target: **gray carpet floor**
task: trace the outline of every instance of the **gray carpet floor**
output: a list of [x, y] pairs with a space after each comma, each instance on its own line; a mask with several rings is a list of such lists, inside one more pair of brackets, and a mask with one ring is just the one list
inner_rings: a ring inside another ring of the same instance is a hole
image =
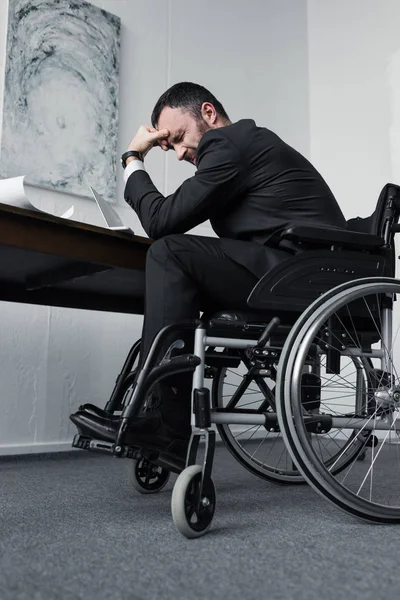
[[217, 507], [211, 531], [202, 538], [188, 541], [175, 530], [170, 513], [170, 499], [174, 476], [160, 494], [143, 496], [130, 488], [127, 477], [130, 461], [82, 452], [69, 453], [47, 457], [0, 459], [0, 600], [7, 600], [120, 600], [153, 600], [220, 598], [231, 600], [286, 599], [398, 599], [400, 580], [399, 564], [400, 526], [374, 525], [359, 521], [333, 507], [307, 486], [285, 487], [265, 482], [248, 472], [233, 459], [224, 447], [218, 447], [213, 479], [217, 489]]

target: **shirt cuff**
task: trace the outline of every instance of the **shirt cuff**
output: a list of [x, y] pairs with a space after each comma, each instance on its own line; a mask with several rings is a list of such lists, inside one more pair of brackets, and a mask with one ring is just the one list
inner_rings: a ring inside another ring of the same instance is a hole
[[134, 171], [141, 170], [146, 170], [143, 162], [139, 160], [133, 160], [129, 162], [124, 170], [124, 179], [125, 183], [126, 183], [129, 177]]

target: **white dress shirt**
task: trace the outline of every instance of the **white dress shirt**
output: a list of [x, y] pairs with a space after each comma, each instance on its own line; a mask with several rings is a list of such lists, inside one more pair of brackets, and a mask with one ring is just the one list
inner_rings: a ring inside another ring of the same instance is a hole
[[125, 183], [126, 183], [129, 177], [134, 171], [139, 170], [146, 170], [143, 162], [139, 160], [131, 160], [127, 165], [125, 169], [124, 170], [124, 179]]

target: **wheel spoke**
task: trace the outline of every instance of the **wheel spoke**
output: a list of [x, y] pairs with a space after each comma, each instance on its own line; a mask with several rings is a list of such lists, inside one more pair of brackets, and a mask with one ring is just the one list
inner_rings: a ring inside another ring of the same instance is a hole
[[239, 402], [245, 392], [248, 388], [250, 381], [252, 381], [248, 373], [242, 380], [239, 384], [236, 390], [233, 394], [230, 400], [226, 406], [227, 410], [231, 410], [235, 408]]
[[[239, 428], [227, 424], [217, 426], [228, 447], [246, 468], [264, 478], [280, 481], [283, 479], [289, 482], [293, 480], [300, 481], [302, 476], [294, 470], [279, 432], [270, 432], [260, 425], [247, 425]], [[223, 369], [213, 380], [214, 406], [233, 412], [238, 409], [261, 413], [271, 411], [275, 412], [274, 392], [262, 376], [257, 375], [249, 376], [250, 363], [242, 363], [237, 370]], [[271, 377], [277, 372], [271, 368]], [[287, 455], [285, 459], [283, 454]], [[282, 461], [284, 466], [282, 470]]]
[[[284, 368], [277, 381], [279, 397], [284, 405], [278, 414], [285, 438], [292, 450], [301, 471], [309, 482], [335, 504], [354, 515], [381, 522], [400, 522], [400, 385], [399, 370], [394, 357], [400, 330], [400, 323], [393, 327], [391, 314], [395, 301], [400, 295], [400, 281], [376, 277], [364, 281], [360, 280], [339, 287], [318, 300], [301, 316], [291, 332], [280, 361]], [[312, 403], [310, 413], [321, 420], [320, 428], [328, 429], [327, 433], [309, 433], [310, 421], [304, 418], [304, 396]], [[317, 360], [320, 356], [318, 375], [321, 381], [319, 403], [314, 402], [318, 392], [315, 386], [307, 386], [307, 380], [302, 378], [303, 373], [310, 373]]]
[[[379, 449], [376, 453], [374, 452], [375, 448], [373, 445], [372, 450], [372, 456], [371, 465], [368, 470], [357, 492], [357, 496], [359, 494], [363, 485], [368, 477], [368, 476], [371, 472], [371, 490], [370, 494], [372, 497], [372, 479], [373, 469], [376, 461], [379, 455], [384, 447], [384, 444], [390, 433], [391, 429], [389, 429], [380, 445]], [[392, 426], [390, 427], [393, 427], [393, 423]], [[370, 499], [371, 501], [371, 496]]]

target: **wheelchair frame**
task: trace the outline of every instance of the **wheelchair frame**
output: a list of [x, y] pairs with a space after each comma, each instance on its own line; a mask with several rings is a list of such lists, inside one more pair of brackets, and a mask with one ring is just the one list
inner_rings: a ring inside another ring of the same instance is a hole
[[[393, 273], [393, 236], [400, 228], [397, 224], [400, 208], [400, 188], [387, 184], [378, 202], [375, 232], [383, 243], [379, 244], [370, 237], [370, 245], [365, 251], [354, 251], [357, 242], [328, 240], [330, 251], [323, 245], [325, 232], [315, 234], [308, 228], [302, 239], [307, 238], [304, 252], [289, 258], [259, 281], [250, 295], [248, 301], [249, 307], [254, 308], [253, 319], [259, 314], [259, 322], [250, 322], [246, 319], [208, 319], [205, 315], [200, 319], [167, 326], [160, 331], [153, 342], [127, 403], [123, 404], [124, 396], [134, 381], [133, 365], [140, 351], [140, 340], [134, 344], [130, 351], [105, 409], [110, 414], [122, 410], [120, 427], [115, 443], [89, 439], [77, 433], [73, 443], [74, 447], [111, 452], [115, 457], [141, 458], [140, 450], [124, 443], [124, 437], [129, 425], [138, 415], [143, 406], [143, 400], [158, 381], [177, 373], [193, 372], [191, 425], [192, 429], [185, 469], [196, 466], [200, 440], [205, 438], [205, 449], [200, 481], [197, 486], [197, 509], [209, 509], [210, 503], [203, 490], [210, 490], [216, 438], [212, 425], [260, 425], [271, 431], [279, 431], [277, 412], [249, 413], [230, 412], [223, 409], [211, 409], [210, 393], [204, 384], [207, 348], [247, 350], [257, 357], [261, 375], [272, 358], [277, 363], [284, 348], [273, 343], [273, 337], [282, 325], [280, 317], [262, 318], [262, 311], [291, 310], [304, 317], [315, 309], [315, 305], [334, 297], [357, 283], [366, 283], [376, 278], [370, 276], [374, 271], [381, 278]], [[345, 425], [368, 431], [385, 427], [368, 419], [356, 417], [350, 422], [348, 418], [339, 416], [326, 419], [311, 414], [303, 417], [311, 432], [322, 433], [326, 427], [340, 427]], [[160, 364], [155, 365], [155, 357], [171, 332], [194, 331], [194, 352], [172, 357], [173, 344]], [[384, 349], [358, 353], [354, 349], [341, 355], [380, 358], [383, 371], [392, 345], [392, 308], [384, 308], [382, 312], [382, 341]], [[179, 530], [188, 537], [197, 537], [205, 532], [211, 523], [216, 498], [204, 525], [199, 531], [184, 523], [182, 515], [174, 519]], [[180, 472], [175, 464], [160, 460], [159, 466], [171, 471]], [[283, 239], [295, 240], [298, 233], [294, 229], [284, 232]], [[225, 357], [222, 352], [212, 356], [223, 366]], [[294, 286], [297, 293], [295, 297], [288, 295]], [[296, 265], [300, 265], [301, 277], [297, 276]], [[308, 277], [309, 286], [303, 286]], [[239, 332], [247, 337], [237, 337]], [[323, 248], [314, 251], [315, 246]]]

